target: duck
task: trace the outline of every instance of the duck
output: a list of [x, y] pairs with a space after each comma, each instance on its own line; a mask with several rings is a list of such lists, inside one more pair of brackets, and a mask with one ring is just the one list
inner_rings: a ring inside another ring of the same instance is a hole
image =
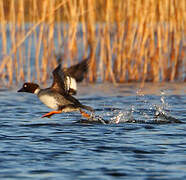
[[[60, 64], [52, 71], [53, 77], [53, 82], [51, 86], [47, 88], [43, 89], [37, 84], [32, 82], [25, 82], [22, 87], [22, 88], [17, 91], [18, 92], [23, 92], [36, 94], [40, 101], [50, 108], [54, 110], [52, 111], [47, 113], [42, 116], [42, 118], [46, 117], [50, 117], [55, 114], [65, 113], [68, 112], [79, 111], [83, 117], [89, 118], [92, 116], [84, 111], [85, 110], [86, 110], [92, 113], [95, 111], [92, 107], [84, 105], [77, 100], [76, 98], [71, 95], [71, 86], [68, 81], [69, 76], [67, 75], [66, 70], [61, 68], [61, 64]], [[68, 73], [71, 72], [69, 69]]]

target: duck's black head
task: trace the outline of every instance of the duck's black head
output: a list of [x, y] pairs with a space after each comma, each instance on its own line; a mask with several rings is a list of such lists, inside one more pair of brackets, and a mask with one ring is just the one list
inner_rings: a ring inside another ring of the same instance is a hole
[[33, 83], [27, 82], [23, 84], [22, 88], [17, 91], [18, 92], [24, 92], [31, 93], [35, 93], [36, 89], [39, 89], [39, 85], [35, 83]]

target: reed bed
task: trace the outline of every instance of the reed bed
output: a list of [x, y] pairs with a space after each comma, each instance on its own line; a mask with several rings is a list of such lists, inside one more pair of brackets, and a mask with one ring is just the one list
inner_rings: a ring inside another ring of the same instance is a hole
[[50, 77], [50, 73], [57, 64], [56, 54], [62, 57], [64, 66], [69, 66], [78, 62], [82, 59], [90, 54], [90, 66], [87, 81], [92, 82], [103, 81], [109, 81], [113, 83], [136, 82], [143, 82], [186, 81], [186, 0], [138, 0], [134, 1], [126, 0], [104, 0], [106, 1], [98, 0], [44, 0], [40, 1], [36, 0], [1, 0], [0, 3], [0, 70], [1, 84], [10, 86], [25, 81], [36, 81], [39, 83], [47, 84]]

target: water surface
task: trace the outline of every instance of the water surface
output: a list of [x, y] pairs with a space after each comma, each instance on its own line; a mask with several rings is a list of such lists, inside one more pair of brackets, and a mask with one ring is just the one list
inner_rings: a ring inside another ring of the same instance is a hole
[[175, 84], [148, 84], [141, 90], [138, 84], [126, 84], [115, 87], [110, 84], [99, 84], [91, 85], [81, 84], [79, 87], [79, 93], [77, 97], [82, 103], [92, 106], [96, 111], [92, 121], [85, 121], [78, 112], [74, 113], [59, 114], [49, 118], [42, 119], [41, 116], [50, 110], [38, 100], [34, 94], [17, 93], [15, 88], [11, 90], [1, 89], [0, 94], [0, 177], [2, 179], [112, 179], [185, 179], [186, 177], [186, 115], [186, 88], [185, 84], [173, 83]]

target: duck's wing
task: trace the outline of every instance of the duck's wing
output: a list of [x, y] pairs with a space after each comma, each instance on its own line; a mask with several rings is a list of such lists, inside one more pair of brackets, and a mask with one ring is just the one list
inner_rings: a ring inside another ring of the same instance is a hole
[[51, 87], [53, 89], [56, 91], [60, 92], [59, 93], [64, 95], [65, 94], [69, 94], [70, 84], [68, 82], [68, 77], [66, 73], [61, 69], [61, 64], [60, 64], [53, 70], [52, 74], [53, 72], [53, 83]]
[[65, 73], [74, 78], [76, 78], [74, 79], [78, 82], [81, 82], [84, 78], [86, 73], [88, 72], [89, 64], [89, 57], [86, 58], [79, 63], [69, 67], [70, 68], [66, 68], [62, 69], [66, 72]]

